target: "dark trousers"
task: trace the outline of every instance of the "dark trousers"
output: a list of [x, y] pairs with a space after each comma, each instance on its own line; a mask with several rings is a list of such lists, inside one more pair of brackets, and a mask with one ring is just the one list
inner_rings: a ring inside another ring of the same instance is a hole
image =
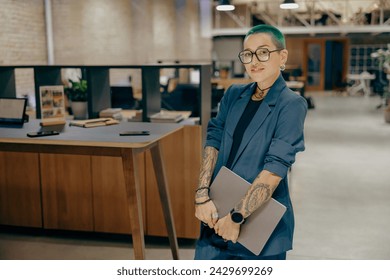
[[286, 251], [278, 255], [268, 256], [249, 256], [237, 254], [237, 255], [232, 251], [227, 250], [219, 248], [207, 242], [201, 241], [197, 243], [195, 250], [195, 255], [194, 259], [197, 260], [286, 260]]

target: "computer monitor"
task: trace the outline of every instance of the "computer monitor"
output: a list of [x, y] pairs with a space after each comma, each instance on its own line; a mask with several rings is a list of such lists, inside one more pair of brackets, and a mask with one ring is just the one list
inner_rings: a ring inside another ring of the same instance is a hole
[[111, 106], [112, 108], [133, 109], [136, 105], [136, 101], [133, 95], [133, 88], [130, 86], [111, 86]]

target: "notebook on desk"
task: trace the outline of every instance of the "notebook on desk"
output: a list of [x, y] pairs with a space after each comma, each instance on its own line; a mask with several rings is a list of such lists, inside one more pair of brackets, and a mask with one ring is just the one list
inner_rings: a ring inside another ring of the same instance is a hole
[[106, 126], [110, 125], [119, 124], [119, 121], [112, 118], [94, 118], [96, 119], [80, 120], [76, 120], [70, 121], [69, 126], [76, 126], [85, 128], [89, 128], [102, 126]]
[[[248, 217], [245, 223], [241, 225], [240, 233], [238, 238], [238, 242], [255, 254], [259, 255], [275, 228], [286, 211], [286, 207], [274, 199], [272, 197], [267, 203], [263, 205]], [[228, 214], [233, 207], [244, 197], [247, 190], [251, 184], [227, 168], [223, 166], [220, 170], [213, 182], [210, 189], [210, 197], [213, 201], [218, 211], [219, 217], [223, 217]]]
[[27, 103], [27, 99], [23, 98], [0, 98], [0, 127], [14, 127], [18, 128], [22, 127], [25, 121], [25, 115]]

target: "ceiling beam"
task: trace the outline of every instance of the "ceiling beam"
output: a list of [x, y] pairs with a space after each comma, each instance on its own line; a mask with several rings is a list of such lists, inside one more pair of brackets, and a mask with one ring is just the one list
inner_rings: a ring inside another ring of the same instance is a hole
[[324, 5], [320, 2], [316, 3], [320, 5], [319, 6], [323, 8], [323, 12], [324, 10], [325, 12], [337, 25], [341, 25], [342, 24], [341, 22], [334, 14], [324, 7]]
[[276, 26], [277, 24], [270, 16], [264, 13], [260, 15], [257, 15], [261, 17], [259, 18], [262, 18], [266, 23], [271, 25]]
[[[285, 34], [295, 35], [304, 34], [335, 34], [358, 33], [377, 33], [390, 32], [390, 25], [373, 25], [361, 26], [348, 25], [344, 26], [312, 26], [308, 27], [304, 26], [298, 27], [291, 27], [277, 26], [280, 31]], [[249, 28], [228, 28], [212, 29], [212, 36], [226, 36], [241, 35], [245, 35]]]
[[305, 19], [300, 15], [296, 13], [292, 13], [292, 15], [300, 21], [304, 26], [309, 27], [312, 25]]
[[236, 24], [242, 28], [244, 28], [246, 26], [245, 22], [244, 22], [241, 20], [240, 19], [238, 16], [230, 11], [226, 12], [226, 13]]

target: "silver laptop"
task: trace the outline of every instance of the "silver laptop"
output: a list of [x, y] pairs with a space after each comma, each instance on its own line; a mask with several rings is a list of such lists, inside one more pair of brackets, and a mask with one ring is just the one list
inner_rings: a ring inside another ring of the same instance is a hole
[[5, 98], [1, 97], [0, 100], [0, 127], [16, 127], [18, 128], [23, 126], [25, 120], [25, 116], [27, 101], [27, 99], [23, 98]]
[[[237, 241], [257, 256], [259, 255], [275, 228], [286, 211], [286, 207], [274, 199], [272, 197], [267, 203], [263, 205], [248, 217], [245, 223], [241, 225], [240, 233]], [[223, 166], [220, 170], [212, 184], [210, 190], [210, 196], [217, 208], [219, 217], [223, 217], [228, 214], [233, 207], [244, 197], [247, 190], [251, 184], [227, 168]]]

